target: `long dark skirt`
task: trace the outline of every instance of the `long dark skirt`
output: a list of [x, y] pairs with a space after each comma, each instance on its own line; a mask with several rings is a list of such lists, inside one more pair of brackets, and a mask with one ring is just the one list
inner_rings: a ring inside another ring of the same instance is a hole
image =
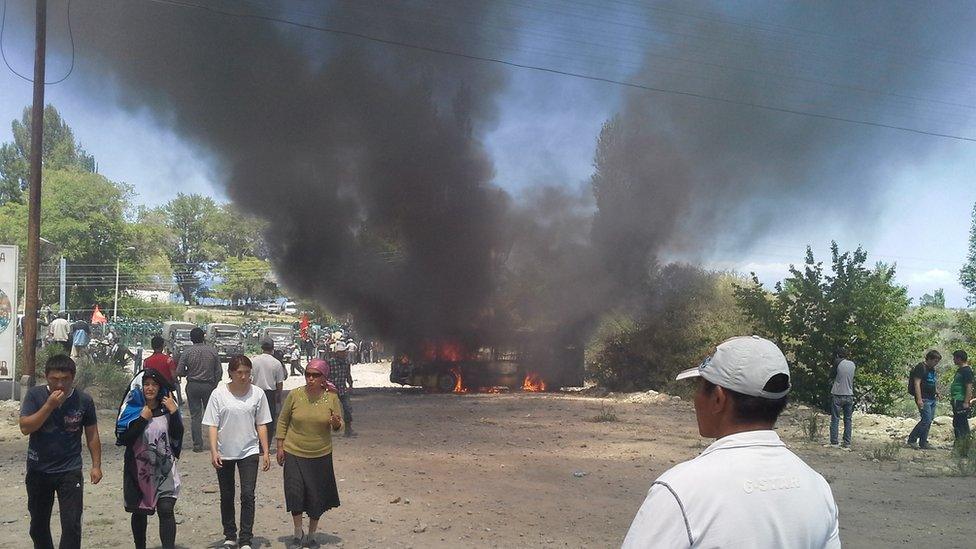
[[332, 454], [316, 458], [306, 458], [298, 457], [286, 452], [283, 472], [286, 507], [290, 513], [295, 514], [305, 513], [312, 519], [318, 519], [326, 510], [340, 506], [333, 466]]

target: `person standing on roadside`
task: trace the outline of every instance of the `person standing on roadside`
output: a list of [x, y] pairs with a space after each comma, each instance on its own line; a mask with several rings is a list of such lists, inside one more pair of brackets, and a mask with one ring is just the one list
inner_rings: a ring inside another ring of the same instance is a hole
[[956, 443], [970, 435], [969, 417], [973, 400], [973, 390], [974, 376], [973, 371], [968, 362], [968, 354], [962, 350], [955, 350], [953, 354], [953, 360], [957, 370], [950, 388], [953, 414], [953, 428]]
[[[233, 356], [228, 365], [229, 383], [222, 384], [212, 391], [203, 420], [208, 429], [212, 465], [216, 469], [220, 493], [220, 513], [225, 538], [224, 547], [238, 547], [242, 549], [251, 549], [255, 508], [255, 493], [259, 456], [261, 460], [262, 471], [269, 471], [270, 465], [267, 425], [272, 421], [265, 393], [251, 383], [252, 363], [245, 355]], [[237, 468], [241, 489], [240, 501], [241, 507], [239, 532], [235, 520], [235, 488], [234, 471]]]
[[204, 332], [200, 327], [195, 327], [190, 331], [191, 346], [184, 349], [180, 356], [176, 372], [177, 377], [187, 377], [186, 397], [191, 417], [191, 432], [194, 452], [204, 452], [201, 422], [204, 409], [207, 404], [214, 389], [222, 378], [223, 372], [218, 354], [215, 348], [204, 343]]
[[924, 361], [917, 364], [910, 373], [909, 382], [910, 391], [919, 410], [920, 420], [913, 429], [908, 437], [907, 443], [910, 447], [928, 450], [933, 448], [928, 442], [928, 435], [935, 416], [936, 405], [938, 400], [936, 367], [943, 357], [937, 350], [929, 350]]
[[831, 408], [830, 439], [829, 446], [838, 447], [838, 432], [841, 415], [843, 417], [844, 427], [842, 443], [840, 447], [845, 450], [850, 450], [852, 431], [853, 394], [853, 386], [856, 367], [854, 363], [848, 359], [848, 349], [841, 347], [835, 351], [833, 363], [829, 378], [832, 382], [831, 389]]
[[789, 368], [785, 356], [773, 342], [755, 336], [731, 338], [722, 343], [697, 367], [679, 373], [675, 380], [698, 377], [698, 387], [693, 400], [700, 436], [718, 439], [695, 458], [674, 466], [654, 481], [623, 542], [623, 549], [636, 549], [652, 547], [805, 548], [840, 548], [838, 510], [828, 482], [787, 448], [773, 428], [786, 403], [791, 385]]
[[81, 548], [83, 500], [83, 482], [81, 448], [81, 435], [83, 430], [91, 459], [90, 481], [94, 486], [102, 479], [101, 462], [101, 445], [97, 427], [97, 418], [93, 398], [73, 386], [77, 368], [74, 361], [65, 354], [58, 354], [48, 359], [45, 365], [46, 384], [30, 388], [24, 396], [21, 408], [19, 424], [22, 433], [29, 436], [27, 459], [27, 471], [25, 479], [28, 499], [27, 505], [30, 516], [30, 536], [36, 549], [54, 549], [50, 523], [55, 495], [58, 500], [61, 529], [60, 549], [76, 549]]
[[283, 384], [286, 377], [286, 371], [282, 363], [273, 355], [274, 349], [274, 341], [264, 339], [261, 343], [262, 354], [253, 357], [250, 361], [252, 365], [251, 375], [253, 384], [263, 391], [267, 398], [271, 419], [270, 425], [268, 426], [269, 436], [273, 436], [276, 423], [275, 422], [281, 405]]
[[51, 340], [62, 347], [66, 355], [71, 354], [71, 344], [69, 339], [71, 327], [67, 319], [67, 313], [62, 311], [57, 316], [51, 323], [48, 328], [48, 334]]
[[157, 370], [148, 368], [143, 371], [139, 388], [130, 391], [116, 424], [117, 445], [125, 446], [123, 466], [123, 495], [125, 511], [131, 513], [130, 524], [136, 549], [146, 549], [148, 515], [159, 513], [159, 536], [163, 549], [174, 549], [177, 527], [173, 509], [180, 492], [181, 483], [177, 463], [181, 453], [184, 428], [178, 406], [172, 395], [170, 382]]
[[178, 405], [182, 406], [183, 400], [181, 386], [176, 375], [177, 366], [174, 360], [164, 352], [165, 341], [162, 337], [157, 335], [152, 338], [150, 342], [152, 350], [152, 354], [143, 361], [143, 369], [154, 369], [162, 374], [169, 384], [174, 386], [175, 395]]
[[[315, 536], [321, 514], [340, 505], [333, 465], [331, 432], [342, 428], [342, 406], [329, 379], [329, 365], [325, 360], [315, 359], [308, 363], [305, 373], [306, 385], [290, 391], [282, 409], [275, 437], [277, 441], [276, 461], [279, 465], [283, 465], [284, 489], [287, 511], [292, 515], [294, 531], [293, 543], [297, 546], [312, 548], [320, 547]], [[307, 538], [303, 528], [303, 514], [307, 514], [309, 518]]]
[[342, 405], [343, 421], [345, 425], [345, 436], [350, 437], [355, 436], [351, 425], [353, 420], [351, 403], [350, 400], [353, 383], [350, 365], [346, 358], [347, 354], [347, 348], [345, 343], [340, 340], [335, 344], [333, 356], [328, 362], [330, 368], [329, 381], [335, 386], [338, 397]]
[[[304, 375], [304, 370], [301, 365], [301, 351], [298, 345], [297, 345], [292, 348], [290, 359], [290, 375]], [[298, 371], [296, 374], [296, 370]]]

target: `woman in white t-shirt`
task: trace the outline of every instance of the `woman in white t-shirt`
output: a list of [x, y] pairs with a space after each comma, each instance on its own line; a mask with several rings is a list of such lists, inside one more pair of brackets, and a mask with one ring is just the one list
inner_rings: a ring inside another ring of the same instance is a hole
[[[220, 493], [220, 507], [225, 539], [224, 546], [251, 549], [255, 508], [255, 491], [259, 454], [263, 471], [267, 471], [270, 467], [267, 425], [272, 420], [268, 403], [263, 391], [251, 384], [251, 362], [246, 356], [238, 355], [229, 360], [228, 371], [231, 381], [218, 387], [212, 392], [201, 423], [208, 426], [212, 464], [216, 468]], [[241, 486], [241, 521], [239, 535], [235, 520], [235, 489], [234, 470], [236, 466]]]

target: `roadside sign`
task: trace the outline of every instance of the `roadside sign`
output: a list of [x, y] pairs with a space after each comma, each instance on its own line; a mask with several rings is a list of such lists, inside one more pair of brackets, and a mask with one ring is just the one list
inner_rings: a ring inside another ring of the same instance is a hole
[[0, 245], [0, 379], [8, 379], [13, 380], [16, 373], [16, 339], [18, 327], [17, 305], [18, 265], [18, 246]]

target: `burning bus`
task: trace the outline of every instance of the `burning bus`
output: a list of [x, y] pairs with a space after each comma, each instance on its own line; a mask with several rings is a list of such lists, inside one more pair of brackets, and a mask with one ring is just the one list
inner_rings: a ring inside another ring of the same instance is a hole
[[561, 387], [582, 386], [584, 377], [583, 347], [576, 345], [553, 344], [552, 339], [525, 337], [509, 339], [507, 344], [492, 345], [488, 344], [467, 346], [458, 341], [452, 340], [434, 342], [428, 341], [413, 346], [402, 346], [394, 353], [391, 365], [390, 381], [401, 385], [422, 387], [429, 391], [461, 393], [482, 390], [496, 390], [501, 387], [513, 390], [540, 391], [555, 390]]

